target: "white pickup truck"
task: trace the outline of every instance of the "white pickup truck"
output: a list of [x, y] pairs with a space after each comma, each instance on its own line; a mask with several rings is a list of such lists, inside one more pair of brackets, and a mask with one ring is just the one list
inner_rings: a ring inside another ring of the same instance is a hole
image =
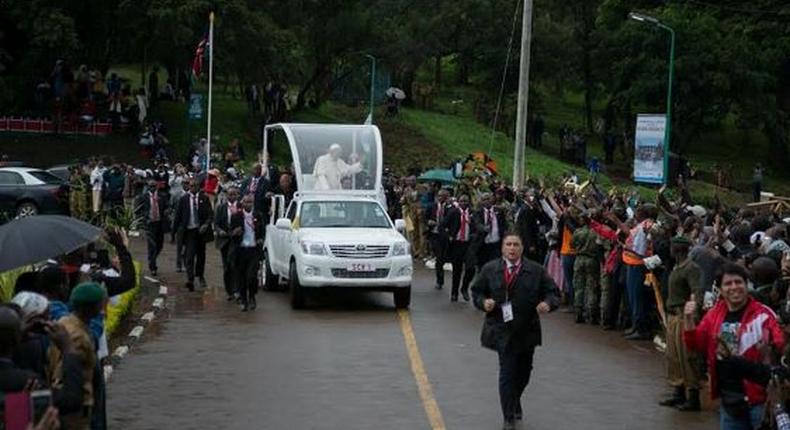
[[396, 308], [409, 307], [413, 267], [408, 242], [398, 230], [402, 228], [402, 220], [393, 223], [378, 200], [372, 198], [316, 194], [304, 195], [297, 194], [289, 206], [284, 217], [270, 223], [267, 228], [263, 254], [264, 286], [270, 288], [282, 279], [287, 279], [293, 308], [302, 308], [305, 303], [305, 293], [311, 289], [338, 287], [364, 290], [393, 292]]

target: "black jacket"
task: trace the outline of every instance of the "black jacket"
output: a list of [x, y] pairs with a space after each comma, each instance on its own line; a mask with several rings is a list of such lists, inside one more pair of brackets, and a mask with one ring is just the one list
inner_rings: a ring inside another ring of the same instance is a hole
[[[213, 240], [213, 233], [212, 229], [213, 215], [210, 202], [207, 196], [202, 191], [198, 195], [198, 209], [197, 220], [199, 227], [202, 231], [201, 233], [205, 241], [209, 242]], [[191, 193], [185, 193], [179, 201], [175, 210], [174, 221], [174, 228], [179, 235], [182, 235], [187, 229], [189, 223], [190, 211], [190, 203]]]
[[[262, 248], [262, 242], [264, 239], [265, 230], [264, 232], [265, 225], [263, 213], [256, 211], [253, 215], [255, 235], [256, 242], [259, 242], [259, 246], [256, 246], [256, 250]], [[239, 227], [243, 229], [244, 225], [244, 213], [241, 209], [230, 219], [230, 229], [231, 231]], [[241, 247], [243, 239], [243, 233], [240, 235], [231, 237], [230, 240], [236, 248]]]
[[[140, 194], [135, 200], [135, 204], [134, 204], [136, 216], [142, 220], [144, 226], [150, 223], [151, 203], [150, 191], [147, 191]], [[157, 192], [157, 197], [159, 209], [159, 220], [165, 225], [167, 225], [166, 219], [166, 215], [169, 203], [169, 200], [166, 194]]]
[[[216, 207], [213, 222], [214, 220], [215, 245], [218, 250], [227, 247], [231, 242], [231, 238], [230, 233], [232, 229], [230, 225], [231, 220], [228, 215], [228, 202], [226, 201]], [[239, 202], [236, 202], [238, 206], [238, 211], [241, 211], [241, 206]]]
[[515, 281], [509, 298], [512, 303], [514, 319], [506, 324], [503, 320], [500, 305], [506, 302], [506, 288], [504, 284], [504, 271], [507, 263], [502, 259], [496, 259], [484, 265], [473, 281], [471, 286], [475, 307], [484, 311], [484, 301], [489, 298], [495, 299], [496, 307], [486, 315], [481, 334], [481, 343], [484, 347], [499, 351], [507, 349], [519, 351], [541, 345], [542, 341], [540, 321], [536, 308], [540, 302], [545, 301], [553, 310], [557, 308], [556, 285], [541, 265], [522, 258], [520, 271]]

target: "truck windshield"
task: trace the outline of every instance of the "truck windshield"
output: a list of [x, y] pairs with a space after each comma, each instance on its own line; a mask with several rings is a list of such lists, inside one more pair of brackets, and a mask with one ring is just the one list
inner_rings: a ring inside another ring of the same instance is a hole
[[324, 228], [328, 227], [351, 228], [391, 228], [390, 222], [380, 205], [374, 202], [323, 201], [303, 202], [299, 223], [302, 228]]

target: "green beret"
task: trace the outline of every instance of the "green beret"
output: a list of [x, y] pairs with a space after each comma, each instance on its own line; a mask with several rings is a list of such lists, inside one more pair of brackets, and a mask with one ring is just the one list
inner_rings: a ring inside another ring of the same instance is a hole
[[671, 239], [671, 244], [676, 245], [691, 247], [693, 244], [691, 240], [685, 236], [679, 235], [680, 236], [676, 236]]
[[105, 291], [103, 287], [97, 283], [93, 282], [86, 282], [78, 285], [72, 290], [70, 297], [70, 301], [72, 305], [81, 304], [92, 304], [101, 302], [105, 297]]

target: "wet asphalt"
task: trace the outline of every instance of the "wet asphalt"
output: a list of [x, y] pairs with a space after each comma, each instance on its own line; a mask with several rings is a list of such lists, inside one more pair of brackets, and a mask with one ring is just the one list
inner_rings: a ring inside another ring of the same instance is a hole
[[[225, 301], [218, 253], [209, 245], [206, 275], [209, 287], [190, 293], [183, 286], [185, 276], [175, 272], [174, 245], [167, 244], [161, 257], [159, 278], [169, 289], [166, 309], [147, 329], [141, 340], [116, 369], [108, 386], [108, 412], [110, 429], [431, 429], [419, 392], [391, 294], [361, 292], [313, 295], [306, 310], [291, 310], [286, 292], [259, 292], [257, 310], [243, 314], [236, 305]], [[650, 342], [627, 342], [616, 332], [603, 332], [600, 328], [574, 324], [570, 314], [556, 312], [543, 317], [544, 347], [537, 349], [532, 380], [521, 403], [526, 407], [522, 429], [716, 429], [717, 409], [707, 401], [701, 413], [683, 413], [655, 405], [665, 393], [663, 361]], [[427, 377], [447, 429], [499, 429], [501, 425], [497, 388], [497, 354], [479, 347], [479, 331], [483, 315], [469, 303], [450, 303], [447, 290], [435, 291], [432, 273], [422, 268], [416, 272], [412, 291], [411, 322]], [[134, 255], [144, 261], [144, 241], [136, 239], [131, 247]]]

